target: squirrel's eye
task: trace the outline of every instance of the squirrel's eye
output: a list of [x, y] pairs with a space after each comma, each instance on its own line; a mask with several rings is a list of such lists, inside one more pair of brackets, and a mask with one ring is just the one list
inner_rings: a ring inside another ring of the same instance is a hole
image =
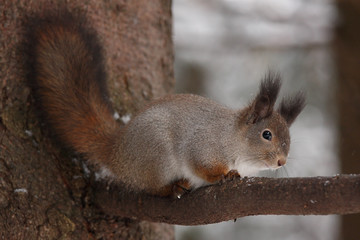
[[263, 130], [262, 136], [263, 138], [269, 141], [271, 141], [272, 137], [272, 133], [270, 131], [266, 130], [264, 132]]

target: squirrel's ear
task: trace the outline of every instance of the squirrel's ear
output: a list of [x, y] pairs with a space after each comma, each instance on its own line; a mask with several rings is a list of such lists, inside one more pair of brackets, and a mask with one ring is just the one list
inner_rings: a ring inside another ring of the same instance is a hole
[[262, 81], [260, 86], [260, 90], [258, 94], [254, 100], [250, 105], [248, 116], [248, 123], [254, 123], [271, 115], [272, 114], [274, 105], [281, 86], [280, 74], [269, 71], [266, 75]]
[[305, 106], [305, 94], [302, 92], [298, 92], [294, 97], [290, 97], [284, 98], [282, 100], [278, 111], [283, 118], [284, 118], [289, 126], [293, 123], [296, 118], [303, 109]]

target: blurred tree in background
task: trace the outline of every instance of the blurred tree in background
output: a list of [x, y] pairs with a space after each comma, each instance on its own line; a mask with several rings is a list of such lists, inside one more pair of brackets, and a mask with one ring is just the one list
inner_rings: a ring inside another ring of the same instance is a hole
[[[337, 70], [338, 89], [337, 93], [339, 126], [339, 142], [340, 158], [342, 169], [342, 173], [360, 173], [360, 82], [360, 33], [359, 29], [360, 17], [360, 1], [352, 0], [338, 0], [337, 5], [339, 13], [339, 25], [335, 32], [334, 51]], [[360, 239], [360, 214], [346, 215], [342, 217], [342, 239]]]

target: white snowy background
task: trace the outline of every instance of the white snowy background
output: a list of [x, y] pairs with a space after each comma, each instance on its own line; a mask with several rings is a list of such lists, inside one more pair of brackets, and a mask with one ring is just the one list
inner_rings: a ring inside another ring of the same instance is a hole
[[[281, 176], [286, 177], [332, 175], [339, 173], [339, 165], [337, 160], [336, 125], [336, 110], [334, 106], [334, 69], [330, 44], [332, 29], [336, 21], [336, 11], [331, 0], [278, 0], [274, 1], [266, 0], [173, 0], [173, 5], [176, 87], [178, 92], [192, 92], [206, 96], [232, 108], [240, 108], [246, 105], [256, 94], [260, 80], [269, 68], [278, 70], [283, 78], [283, 86], [280, 95], [291, 94], [300, 89], [307, 93], [307, 106], [291, 128], [292, 144], [286, 170], [261, 174], [267, 176]], [[254, 216], [223, 223], [194, 227], [176, 226], [176, 238], [182, 240], [211, 240], [215, 239], [230, 240], [234, 239], [299, 240], [307, 239], [316, 240], [338, 240], [340, 218], [336, 216]]]

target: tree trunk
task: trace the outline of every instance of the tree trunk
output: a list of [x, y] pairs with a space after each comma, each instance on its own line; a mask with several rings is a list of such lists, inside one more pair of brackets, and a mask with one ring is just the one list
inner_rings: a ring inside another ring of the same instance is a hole
[[174, 239], [174, 233], [171, 225], [124, 219], [108, 216], [102, 213], [94, 202], [93, 188], [95, 179], [93, 172], [89, 171], [82, 159], [68, 152], [55, 143], [48, 130], [38, 116], [34, 99], [28, 86], [27, 57], [21, 49], [25, 42], [24, 36], [26, 31], [25, 27], [31, 17], [45, 15], [49, 10], [66, 9], [75, 14], [81, 13], [87, 16], [88, 21], [97, 32], [104, 48], [110, 94], [115, 108], [120, 115], [132, 114], [152, 98], [163, 96], [172, 91], [174, 81], [173, 74], [173, 58], [171, 34], [171, 0], [146, 0], [120, 1], [116, 0], [100, 1], [94, 0], [84, 1], [57, 1], [1, 0], [0, 5], [0, 100], [0, 239]]
[[[338, 0], [337, 3], [340, 17], [339, 25], [335, 33], [335, 41], [334, 48], [338, 74], [338, 99], [339, 131], [340, 157], [343, 173], [360, 173], [360, 142], [359, 138], [360, 128], [360, 113], [359, 109], [360, 97], [360, 63], [359, 59], [360, 53], [360, 34], [359, 30], [360, 14], [360, 1], [352, 0], [343, 1]], [[360, 232], [357, 226], [360, 226], [360, 214], [342, 216], [342, 239], [360, 239]]]

